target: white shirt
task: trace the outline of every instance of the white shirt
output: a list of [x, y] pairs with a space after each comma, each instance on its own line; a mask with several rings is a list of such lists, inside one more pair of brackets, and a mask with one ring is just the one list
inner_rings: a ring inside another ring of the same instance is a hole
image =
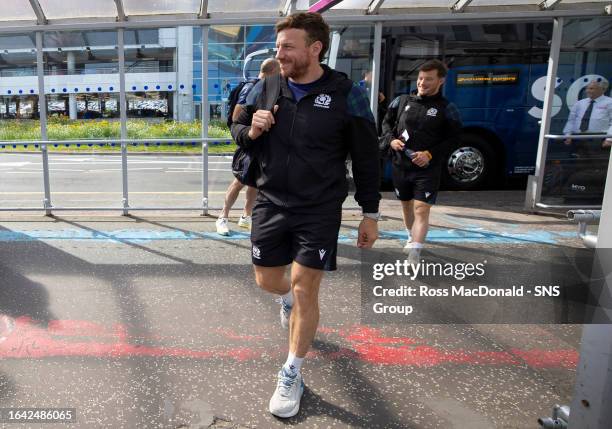
[[[587, 131], [586, 132], [607, 134], [612, 136], [612, 98], [602, 95], [594, 100], [593, 108], [591, 114]], [[563, 130], [564, 135], [583, 133], [580, 130], [581, 121], [592, 99], [587, 97], [578, 101], [571, 109], [567, 122]]]

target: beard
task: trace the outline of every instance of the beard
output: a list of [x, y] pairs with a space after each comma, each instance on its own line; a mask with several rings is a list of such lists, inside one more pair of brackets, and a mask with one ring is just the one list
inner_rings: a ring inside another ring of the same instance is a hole
[[306, 74], [310, 65], [309, 59], [305, 57], [299, 57], [301, 58], [296, 58], [291, 61], [284, 64], [281, 61], [281, 73], [283, 77], [287, 78], [291, 78], [295, 81]]

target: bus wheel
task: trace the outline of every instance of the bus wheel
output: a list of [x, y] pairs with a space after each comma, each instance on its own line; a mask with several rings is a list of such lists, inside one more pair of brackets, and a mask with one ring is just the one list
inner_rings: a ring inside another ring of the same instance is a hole
[[444, 178], [447, 185], [450, 189], [461, 190], [469, 190], [481, 188], [489, 176], [494, 167], [495, 161], [493, 153], [481, 137], [474, 135], [463, 135], [461, 141], [452, 147], [447, 158], [447, 168], [444, 173]]

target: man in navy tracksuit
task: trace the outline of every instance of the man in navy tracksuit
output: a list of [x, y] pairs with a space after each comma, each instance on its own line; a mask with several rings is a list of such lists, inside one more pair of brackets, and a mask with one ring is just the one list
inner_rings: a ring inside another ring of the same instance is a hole
[[[359, 226], [357, 245], [364, 248], [371, 247], [377, 238], [380, 195], [378, 191], [379, 171], [376, 129], [365, 91], [344, 75], [320, 64], [329, 45], [329, 28], [320, 15], [313, 13], [298, 13], [290, 16], [277, 23], [277, 58], [281, 65], [280, 95], [272, 112], [261, 109], [265, 86], [263, 80], [254, 87], [247, 101], [247, 106], [231, 127], [232, 135], [239, 146], [257, 148], [256, 160], [259, 171], [257, 182], [258, 194], [252, 217], [252, 256], [257, 284], [265, 290], [280, 295], [282, 325], [289, 328], [289, 352], [287, 360], [279, 372], [277, 386], [269, 404], [270, 413], [285, 418], [297, 414], [303, 389], [301, 365], [315, 335], [319, 318], [318, 293], [324, 270], [334, 270], [342, 204], [349, 192], [344, 170], [347, 154], [351, 156], [356, 188], [355, 198], [363, 209], [364, 217]], [[290, 279], [286, 277], [286, 270], [291, 265]]]
[[419, 68], [416, 95], [403, 95], [392, 101], [382, 125], [381, 149], [391, 155], [393, 170], [393, 182], [397, 198], [401, 200], [404, 221], [409, 237], [405, 247], [409, 263], [416, 264], [420, 262], [420, 255], [427, 233], [431, 206], [435, 203], [440, 182], [441, 171], [448, 149], [448, 142], [458, 136], [462, 125], [457, 107], [444, 98], [440, 91], [447, 73], [447, 67], [439, 60], [429, 60]]

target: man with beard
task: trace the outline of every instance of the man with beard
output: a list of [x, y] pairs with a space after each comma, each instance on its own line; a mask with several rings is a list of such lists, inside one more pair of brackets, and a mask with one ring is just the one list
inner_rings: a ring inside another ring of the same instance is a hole
[[[246, 108], [232, 125], [231, 131], [236, 143], [245, 148], [256, 148], [256, 160], [259, 171], [257, 182], [258, 194], [252, 217], [252, 259], [257, 284], [266, 291], [280, 295], [281, 326], [289, 328], [289, 356], [278, 374], [277, 386], [269, 404], [269, 411], [275, 416], [287, 418], [298, 414], [303, 387], [301, 365], [316, 333], [319, 317], [318, 293], [324, 271], [335, 270], [338, 233], [340, 228], [342, 204], [349, 192], [344, 168], [347, 155], [351, 156], [356, 188], [355, 198], [362, 208], [364, 217], [359, 226], [357, 244], [361, 248], [370, 248], [377, 239], [380, 195], [378, 191], [379, 171], [376, 129], [368, 98], [363, 89], [342, 74], [320, 64], [329, 45], [329, 27], [317, 13], [297, 13], [276, 23], [278, 58], [281, 66], [280, 93], [272, 112], [258, 107], [266, 97], [264, 79], [252, 89]], [[290, 264], [290, 277], [286, 276]]]

